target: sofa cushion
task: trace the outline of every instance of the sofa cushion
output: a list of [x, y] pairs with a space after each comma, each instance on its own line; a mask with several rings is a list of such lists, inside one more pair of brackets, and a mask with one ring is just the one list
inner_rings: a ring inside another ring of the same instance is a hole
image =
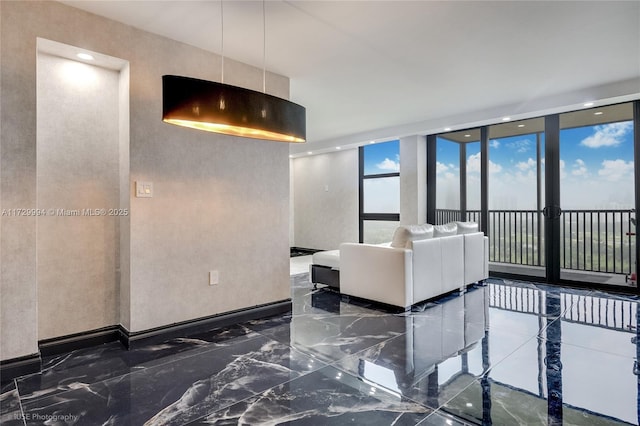
[[326, 266], [335, 269], [340, 270], [340, 250], [331, 250], [329, 251], [325, 251], [317, 252], [312, 255], [312, 263], [318, 265]]
[[466, 234], [478, 232], [478, 223], [474, 222], [455, 222], [457, 226], [457, 234]]
[[457, 235], [457, 225], [454, 221], [446, 224], [440, 225], [435, 225], [433, 232], [433, 237], [440, 237]]
[[392, 238], [391, 247], [398, 248], [411, 248], [411, 242], [413, 241], [427, 239], [432, 237], [434, 232], [434, 226], [430, 224], [423, 224], [419, 225], [402, 225], [397, 227]]

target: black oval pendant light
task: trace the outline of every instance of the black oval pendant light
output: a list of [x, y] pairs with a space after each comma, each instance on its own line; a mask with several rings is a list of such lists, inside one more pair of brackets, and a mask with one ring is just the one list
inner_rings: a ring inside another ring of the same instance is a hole
[[306, 120], [305, 107], [271, 95], [243, 88], [215, 82], [180, 76], [166, 75], [163, 78], [163, 121], [173, 124], [196, 129], [236, 136], [287, 142], [306, 142]]
[[[306, 111], [304, 107], [284, 99], [264, 93], [265, 86], [266, 68], [263, 68], [263, 92], [256, 91], [227, 84], [180, 76], [170, 75], [163, 76], [163, 121], [172, 124], [222, 134], [267, 140], [298, 143], [306, 141]], [[224, 81], [224, 55], [222, 55], [222, 77]], [[263, 31], [265, 17], [264, 2], [263, 0]], [[221, 3], [221, 22], [222, 20], [222, 1]]]

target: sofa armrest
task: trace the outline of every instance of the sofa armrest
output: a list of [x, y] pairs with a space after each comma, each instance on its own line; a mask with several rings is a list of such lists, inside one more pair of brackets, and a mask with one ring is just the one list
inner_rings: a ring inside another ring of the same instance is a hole
[[465, 260], [464, 253], [464, 235], [456, 235], [452, 236], [446, 236], [440, 238], [442, 250], [442, 289], [443, 293], [463, 288], [464, 286], [464, 264]]
[[340, 291], [344, 294], [371, 300], [404, 308], [410, 307], [413, 303], [412, 250], [365, 244], [343, 243], [340, 247]]
[[487, 244], [488, 240], [481, 231], [464, 235], [464, 278], [465, 286], [485, 279], [488, 275], [486, 274], [487, 266]]
[[417, 241], [413, 241], [412, 245], [413, 251], [413, 291], [414, 303], [429, 299], [440, 295], [444, 293], [442, 279], [442, 251], [440, 238], [433, 238]]
[[484, 238], [484, 260], [483, 264], [484, 272], [484, 277], [485, 279], [489, 277], [489, 239], [486, 235]]

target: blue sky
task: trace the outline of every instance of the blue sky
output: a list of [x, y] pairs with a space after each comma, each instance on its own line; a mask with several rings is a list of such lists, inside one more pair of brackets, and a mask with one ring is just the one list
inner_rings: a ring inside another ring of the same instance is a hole
[[370, 174], [391, 173], [399, 171], [399, 141], [397, 140], [392, 141], [372, 144], [366, 146], [365, 151], [365, 174]]
[[[370, 213], [396, 213], [400, 210], [399, 187], [399, 177], [393, 177], [391, 178], [367, 179], [364, 183], [364, 211]], [[399, 172], [399, 140], [370, 144], [365, 147], [365, 174], [378, 174]]]
[[[564, 209], [580, 209], [631, 208], [633, 204], [633, 124], [629, 121], [561, 130], [561, 199]], [[534, 209], [536, 197], [536, 134], [530, 134], [506, 138], [492, 139], [490, 143], [490, 209]], [[459, 162], [458, 145], [439, 138], [437, 155], [438, 183], [437, 208], [459, 208], [458, 190]], [[365, 150], [365, 173], [369, 174], [399, 171], [399, 141], [388, 143], [379, 143], [367, 146]], [[478, 209], [480, 192], [479, 168], [480, 164], [480, 143], [467, 143], [468, 197], [468, 209]], [[381, 181], [375, 192], [397, 191], [397, 186], [389, 182], [385, 187]], [[381, 193], [379, 199], [393, 199], [393, 207], [387, 202], [386, 210], [394, 208], [397, 197]], [[541, 140], [544, 145], [544, 134]], [[544, 163], [544, 147], [542, 153]]]
[[[560, 136], [561, 200], [564, 209], [629, 208], [633, 206], [633, 126], [631, 121], [561, 130]], [[490, 208], [501, 209], [535, 209], [536, 179], [536, 134], [505, 138], [491, 139], [490, 144]], [[459, 173], [457, 147], [451, 143], [439, 143], [438, 152], [439, 185], [446, 190], [454, 190], [454, 183]], [[469, 208], [479, 208], [479, 143], [471, 143], [467, 149], [467, 160], [469, 196]], [[460, 202], [453, 197], [441, 198], [439, 193], [439, 203], [451, 208]], [[544, 144], [541, 152], [544, 161]], [[540, 140], [544, 143], [544, 134]]]

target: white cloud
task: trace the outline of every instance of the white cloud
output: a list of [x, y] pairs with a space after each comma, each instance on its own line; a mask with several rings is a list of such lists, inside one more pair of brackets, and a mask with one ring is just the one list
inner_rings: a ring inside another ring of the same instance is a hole
[[582, 140], [579, 144], [591, 148], [595, 148], [617, 146], [623, 142], [622, 138], [627, 135], [627, 133], [631, 131], [633, 126], [632, 122], [628, 121], [626, 122], [614, 123], [603, 125], [595, 126], [594, 134]]
[[440, 174], [447, 171], [449, 168], [446, 164], [439, 162], [437, 162], [437, 166], [436, 171], [437, 174]]
[[[469, 156], [467, 162], [467, 172], [475, 172], [479, 173], [481, 170], [481, 153], [477, 153]], [[489, 160], [489, 173], [498, 173], [502, 170], [502, 166]]]
[[366, 197], [364, 197], [365, 211], [371, 212], [388, 213], [398, 212], [400, 210], [399, 203], [400, 202], [398, 188], [398, 182], [388, 179], [369, 179], [364, 181]]
[[508, 147], [515, 150], [520, 153], [522, 153], [526, 152], [530, 150], [531, 143], [532, 142], [526, 139], [521, 139], [523, 140], [518, 140], [507, 144], [507, 148]]
[[376, 164], [376, 167], [381, 170], [390, 171], [399, 171], [399, 162], [394, 161], [388, 158], [386, 158], [380, 163]]
[[633, 161], [626, 162], [620, 158], [615, 160], [604, 160], [602, 163], [602, 168], [598, 171], [598, 175], [609, 181], [616, 182], [614, 181], [619, 181], [625, 178], [631, 178], [633, 171], [634, 166]]
[[536, 167], [536, 161], [531, 158], [528, 158], [528, 160], [523, 162], [517, 162], [516, 167], [522, 171], [526, 171]]
[[497, 149], [500, 145], [500, 144], [499, 140], [491, 140], [489, 144], [489, 145], [491, 148], [495, 148]]
[[571, 172], [572, 175], [576, 176], [580, 176], [584, 177], [588, 176], [588, 171], [586, 165], [584, 161], [580, 159], [576, 159], [574, 163], [573, 168]]

